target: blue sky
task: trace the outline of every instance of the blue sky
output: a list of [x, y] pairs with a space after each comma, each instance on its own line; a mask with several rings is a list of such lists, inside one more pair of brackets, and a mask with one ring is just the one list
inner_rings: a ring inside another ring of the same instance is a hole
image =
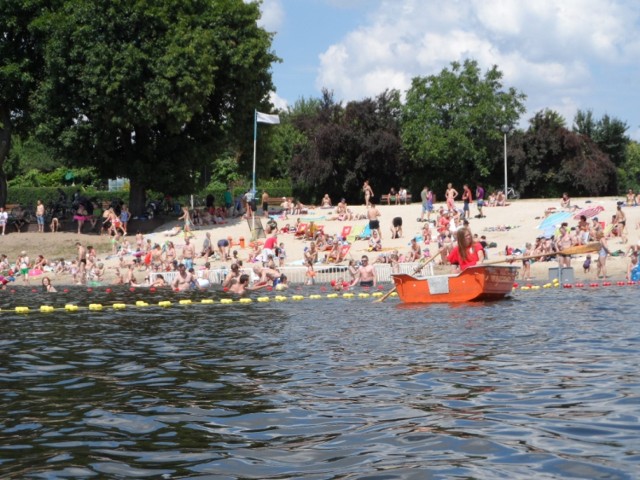
[[273, 78], [276, 90], [272, 97], [275, 106], [284, 108], [302, 97], [319, 97], [323, 87], [333, 91], [337, 100], [346, 101], [376, 96], [387, 88], [396, 88], [405, 93], [413, 77], [437, 74], [451, 62], [471, 58], [478, 61], [483, 70], [495, 64], [504, 74], [504, 84], [522, 90], [528, 97], [522, 125], [540, 109], [550, 108], [562, 114], [570, 127], [577, 109], [592, 110], [597, 119], [606, 113], [628, 123], [630, 137], [640, 142], [640, 1], [634, 0], [262, 0], [262, 26], [275, 34], [273, 48], [283, 62], [273, 66]]

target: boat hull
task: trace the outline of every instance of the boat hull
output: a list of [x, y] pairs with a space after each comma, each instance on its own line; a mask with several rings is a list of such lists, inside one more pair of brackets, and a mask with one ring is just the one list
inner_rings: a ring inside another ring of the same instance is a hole
[[456, 275], [447, 275], [419, 278], [404, 274], [396, 274], [392, 275], [400, 299], [406, 303], [455, 303], [476, 301], [497, 300], [501, 299], [511, 292], [519, 268], [514, 266], [474, 266]]

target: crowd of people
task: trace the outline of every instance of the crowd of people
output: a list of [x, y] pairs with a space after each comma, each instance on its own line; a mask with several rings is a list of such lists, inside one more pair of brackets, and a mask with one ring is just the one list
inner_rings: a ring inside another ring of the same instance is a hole
[[[102, 211], [94, 207], [92, 212], [78, 208], [78, 233], [82, 232], [82, 223], [95, 221], [96, 212], [102, 218], [103, 232], [111, 237], [109, 257], [118, 259], [111, 276], [107, 274], [104, 262], [98, 261], [95, 248], [78, 243], [78, 256], [71, 260], [56, 259], [50, 262], [41, 255], [31, 261], [24, 251], [12, 264], [5, 258], [2, 267], [5, 282], [22, 276], [21, 283], [30, 284], [30, 271], [59, 276], [69, 275], [68, 283], [80, 285], [104, 282], [106, 277], [121, 285], [134, 286], [171, 287], [177, 290], [208, 288], [212, 262], [223, 263], [229, 272], [224, 281], [224, 289], [237, 293], [268, 287], [286, 288], [288, 280], [280, 271], [288, 260], [285, 244], [278, 236], [289, 236], [306, 244], [300, 262], [306, 270], [304, 283], [311, 285], [316, 282], [316, 265], [348, 262], [345, 277], [334, 283], [341, 289], [376, 282], [374, 265], [383, 263], [390, 265], [392, 272], [398, 273], [402, 263], [424, 263], [437, 260], [439, 265], [450, 266], [453, 273], [482, 262], [489, 256], [487, 237], [472, 234], [470, 223], [485, 216], [487, 206], [500, 206], [502, 192], [495, 192], [485, 201], [485, 190], [480, 184], [473, 189], [464, 183], [460, 192], [450, 183], [444, 192], [444, 204], [436, 209], [434, 192], [425, 186], [421, 192], [420, 233], [407, 237], [407, 248], [385, 248], [387, 239], [396, 240], [404, 237], [402, 216], [387, 219], [388, 231], [381, 228], [381, 211], [374, 201], [375, 195], [368, 181], [362, 187], [365, 214], [349, 207], [343, 197], [336, 205], [326, 193], [317, 208], [331, 210], [324, 218], [328, 221], [366, 220], [366, 230], [353, 235], [328, 234], [317, 222], [301, 222], [300, 214], [312, 208], [283, 196], [279, 214], [269, 215], [269, 196], [263, 191], [261, 208], [266, 212], [265, 232], [267, 236], [264, 242], [252, 241], [242, 260], [231, 238], [211, 239], [212, 231], [206, 231], [201, 245], [195, 245], [194, 231], [209, 222], [200, 210], [183, 207], [176, 227], [165, 233], [166, 237], [185, 238], [178, 248], [172, 238], [152, 241], [138, 232], [133, 240], [128, 234], [129, 212], [123, 203], [119, 214], [111, 207]], [[522, 255], [522, 278], [531, 279], [531, 261], [557, 259], [561, 268], [571, 268], [571, 256], [562, 256], [562, 250], [598, 241], [598, 251], [593, 253], [597, 277], [607, 277], [606, 259], [613, 253], [608, 243], [616, 236], [622, 244], [629, 242], [624, 205], [637, 199], [630, 191], [626, 202], [620, 202], [608, 228], [596, 218], [579, 217], [573, 227], [566, 221], [559, 225], [552, 235], [541, 236], [520, 248], [505, 247], [505, 255]], [[205, 211], [217, 218], [214, 223], [224, 223], [229, 210], [226, 205], [216, 207], [209, 200]], [[365, 238], [367, 254], [357, 261], [349, 250], [354, 240]], [[631, 278], [638, 264], [638, 244], [628, 250], [630, 261], [627, 277]], [[577, 208], [566, 193], [560, 200], [560, 209], [573, 212]], [[251, 213], [251, 199], [245, 197], [235, 212]], [[390, 191], [390, 201], [402, 202], [402, 189]], [[278, 229], [278, 221], [289, 221], [289, 214], [299, 217]], [[583, 267], [586, 273], [591, 271], [591, 257], [587, 257]], [[235, 271], [252, 273], [245, 279]], [[169, 271], [173, 279], [171, 283], [164, 280]]]

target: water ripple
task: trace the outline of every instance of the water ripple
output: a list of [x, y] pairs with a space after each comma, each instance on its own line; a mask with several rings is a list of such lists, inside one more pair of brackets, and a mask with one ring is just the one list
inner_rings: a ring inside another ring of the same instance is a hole
[[[626, 314], [636, 308], [632, 289], [602, 289], [589, 292], [555, 290], [539, 294], [518, 294], [504, 302], [467, 305], [403, 306], [392, 300], [379, 305], [357, 299], [242, 305], [189, 306], [183, 309], [142, 309], [51, 315], [35, 313], [24, 316], [5, 311], [0, 326], [0, 475], [6, 478], [278, 478], [328, 479], [333, 478], [401, 479], [444, 478], [633, 478], [640, 459], [640, 374], [636, 366], [640, 348], [640, 325]], [[108, 300], [131, 302], [130, 292], [115, 291]], [[92, 302], [90, 294], [74, 292], [79, 305]], [[52, 297], [63, 306], [69, 298]]]

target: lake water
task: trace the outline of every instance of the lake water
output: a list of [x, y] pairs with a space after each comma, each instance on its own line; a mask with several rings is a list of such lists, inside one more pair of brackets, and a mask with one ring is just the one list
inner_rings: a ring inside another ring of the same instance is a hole
[[[640, 470], [640, 324], [637, 319], [638, 286], [591, 289], [520, 291], [503, 302], [457, 305], [402, 306], [396, 298], [374, 304], [371, 299], [327, 299], [245, 304], [176, 306], [179, 297], [139, 292], [43, 294], [26, 291], [3, 295], [0, 316], [0, 478], [124, 478], [299, 479], [554, 478], [636, 479]], [[61, 307], [72, 298], [80, 304], [172, 300], [175, 306], [44, 314], [32, 310], [49, 301]], [[31, 314], [19, 315], [5, 309], [20, 305], [32, 306]], [[327, 293], [305, 289], [290, 293]]]

